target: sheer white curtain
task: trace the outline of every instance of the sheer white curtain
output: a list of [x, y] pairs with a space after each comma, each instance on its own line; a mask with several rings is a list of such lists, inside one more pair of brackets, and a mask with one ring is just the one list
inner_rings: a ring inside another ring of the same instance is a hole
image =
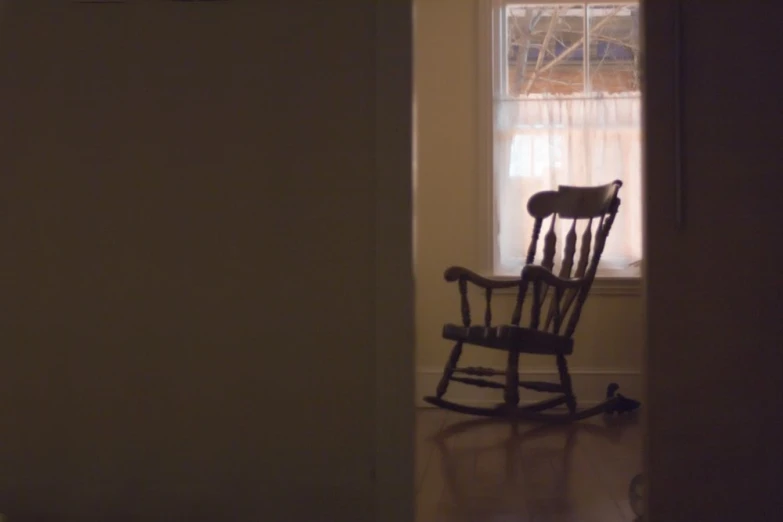
[[[620, 193], [622, 203], [605, 248], [601, 266], [605, 270], [626, 269], [641, 258], [641, 98], [638, 92], [616, 94], [586, 95], [529, 95], [523, 99], [495, 100], [494, 170], [496, 237], [495, 272], [502, 274], [518, 274], [523, 264], [534, 224], [525, 207], [531, 194], [543, 190], [556, 189], [558, 185], [599, 185], [618, 179], [624, 183]], [[559, 248], [565, 234], [558, 230]]]

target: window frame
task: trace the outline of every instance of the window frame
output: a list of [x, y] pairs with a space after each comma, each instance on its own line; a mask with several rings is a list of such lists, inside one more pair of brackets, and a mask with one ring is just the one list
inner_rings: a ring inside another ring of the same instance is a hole
[[[477, 234], [476, 243], [479, 248], [478, 260], [481, 274], [498, 279], [510, 279], [514, 277], [495, 273], [494, 261], [499, 255], [497, 237], [497, 222], [495, 218], [494, 173], [494, 97], [500, 94], [504, 70], [502, 64], [504, 36], [503, 9], [506, 5], [526, 3], [534, 4], [593, 3], [638, 3], [632, 1], [588, 0], [512, 0], [477, 0], [477, 44], [476, 73], [478, 150], [476, 172], [477, 216]], [[626, 269], [599, 269], [593, 288], [594, 292], [611, 295], [641, 295], [641, 267], [631, 267]]]

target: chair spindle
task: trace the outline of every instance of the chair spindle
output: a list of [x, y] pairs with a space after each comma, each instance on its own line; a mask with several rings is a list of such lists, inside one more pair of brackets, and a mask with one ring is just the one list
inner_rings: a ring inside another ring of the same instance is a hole
[[547, 233], [544, 240], [544, 256], [541, 265], [551, 271], [552, 271], [554, 264], [554, 259], [556, 251], [556, 236], [555, 227], [557, 219], [557, 215], [553, 214], [551, 219], [549, 231]]
[[539, 279], [534, 281], [533, 300], [533, 304], [531, 312], [531, 319], [530, 328], [534, 330], [538, 329], [540, 321], [541, 305], [542, 305], [541, 300], [542, 283]]
[[460, 278], [458, 283], [460, 296], [461, 308], [462, 322], [465, 327], [469, 327], [471, 324], [471, 320], [470, 307], [467, 294], [467, 282], [464, 278]]
[[531, 264], [534, 262], [536, 253], [536, 246], [537, 246], [543, 221], [543, 218], [536, 218], [534, 222], [532, 237], [529, 247], [526, 260], [526, 264]]
[[491, 306], [492, 290], [490, 287], [485, 290], [485, 298], [486, 302], [485, 313], [485, 325], [488, 329], [491, 326], [492, 316]]

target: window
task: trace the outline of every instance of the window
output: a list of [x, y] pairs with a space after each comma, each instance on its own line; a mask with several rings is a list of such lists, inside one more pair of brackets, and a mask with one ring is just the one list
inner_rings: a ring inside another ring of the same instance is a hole
[[[526, 208], [527, 199], [536, 191], [554, 189], [559, 185], [597, 185], [620, 179], [624, 183], [621, 193], [622, 204], [602, 257], [601, 276], [624, 275], [641, 259], [641, 105], [639, 63], [639, 3], [522, 1], [492, 0], [487, 2], [492, 16], [484, 19], [492, 29], [485, 32], [491, 40], [491, 66], [484, 69], [491, 78], [491, 152], [488, 156], [493, 174], [491, 186], [493, 255], [493, 272], [499, 275], [517, 275], [522, 267], [533, 224]], [[485, 89], [486, 104], [490, 93]]]

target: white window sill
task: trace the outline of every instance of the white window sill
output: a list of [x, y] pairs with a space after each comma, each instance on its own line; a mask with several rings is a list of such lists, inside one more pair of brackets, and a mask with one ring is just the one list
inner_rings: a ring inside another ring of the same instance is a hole
[[[642, 286], [641, 271], [639, 267], [632, 267], [624, 269], [599, 270], [590, 291], [591, 295], [618, 296], [641, 296], [642, 292]], [[487, 274], [481, 274], [489, 278], [503, 280], [509, 280], [518, 278], [518, 275], [485, 273]], [[516, 294], [516, 289], [512, 288], [495, 290], [495, 294]]]

